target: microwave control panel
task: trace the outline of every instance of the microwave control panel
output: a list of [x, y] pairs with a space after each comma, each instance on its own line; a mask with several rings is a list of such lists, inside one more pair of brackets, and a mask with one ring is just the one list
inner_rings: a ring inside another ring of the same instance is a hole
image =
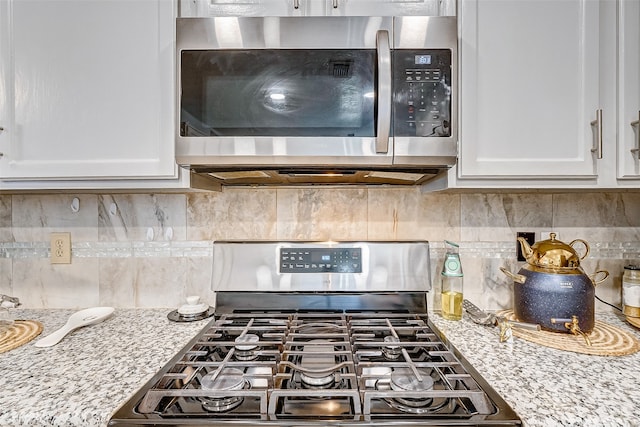
[[280, 273], [362, 273], [362, 248], [316, 248], [280, 248]]
[[393, 51], [394, 99], [393, 103], [394, 119], [394, 136], [404, 137], [446, 137], [451, 136], [452, 65], [451, 50], [447, 49], [431, 49], [409, 50], [403, 49]]

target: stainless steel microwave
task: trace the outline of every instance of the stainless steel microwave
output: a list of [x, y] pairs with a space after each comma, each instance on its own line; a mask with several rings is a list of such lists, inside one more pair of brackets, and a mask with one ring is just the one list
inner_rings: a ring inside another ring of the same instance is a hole
[[455, 17], [412, 17], [246, 17], [178, 18], [177, 23], [177, 97], [176, 156], [179, 164], [230, 185], [339, 183], [346, 184], [414, 184], [423, 182], [455, 164], [457, 153], [457, 27]]

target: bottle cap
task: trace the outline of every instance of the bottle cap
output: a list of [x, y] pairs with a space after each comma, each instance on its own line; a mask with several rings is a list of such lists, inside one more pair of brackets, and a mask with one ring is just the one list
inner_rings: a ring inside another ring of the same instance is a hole
[[441, 274], [444, 276], [450, 276], [459, 277], [463, 276], [462, 266], [458, 254], [452, 254], [448, 253], [445, 257]]

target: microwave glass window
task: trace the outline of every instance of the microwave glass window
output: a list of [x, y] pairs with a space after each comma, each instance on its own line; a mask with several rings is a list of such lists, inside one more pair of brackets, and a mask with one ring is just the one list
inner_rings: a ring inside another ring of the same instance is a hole
[[181, 56], [181, 136], [343, 136], [374, 137], [375, 99], [375, 50], [234, 50], [228, 51], [182, 51]]

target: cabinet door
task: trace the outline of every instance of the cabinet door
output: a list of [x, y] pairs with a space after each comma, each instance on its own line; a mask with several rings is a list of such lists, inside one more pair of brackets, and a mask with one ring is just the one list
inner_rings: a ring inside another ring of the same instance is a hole
[[325, 4], [325, 15], [350, 16], [455, 16], [455, 0], [323, 0]]
[[640, 139], [640, 2], [636, 0], [620, 0], [618, 10], [618, 109], [619, 113], [618, 122], [618, 179], [640, 179], [640, 164], [639, 159]]
[[235, 16], [240, 17], [245, 16], [307, 16], [315, 14], [312, 11], [313, 5], [318, 11], [323, 9], [322, 4], [325, 0], [180, 0], [179, 4], [180, 6], [179, 13], [180, 17], [202, 17]]
[[10, 179], [85, 179], [175, 177], [176, 173], [173, 136], [174, 106], [174, 3], [166, 0], [96, 1], [72, 0], [5, 0], [0, 3], [0, 18], [2, 23], [1, 66], [2, 96], [0, 109], [3, 131], [0, 137], [0, 150], [5, 154], [0, 161], [0, 177]]
[[455, 16], [455, 0], [180, 0], [180, 17], [237, 16], [405, 16], [410, 15], [429, 16], [440, 15]]
[[560, 177], [595, 178], [598, 158], [594, 152], [594, 133], [591, 124], [599, 107], [598, 72], [599, 2], [590, 0], [554, 1], [525, 0], [519, 1], [485, 0], [462, 0], [459, 12], [461, 37], [460, 86], [460, 154], [457, 178], [555, 178]]

